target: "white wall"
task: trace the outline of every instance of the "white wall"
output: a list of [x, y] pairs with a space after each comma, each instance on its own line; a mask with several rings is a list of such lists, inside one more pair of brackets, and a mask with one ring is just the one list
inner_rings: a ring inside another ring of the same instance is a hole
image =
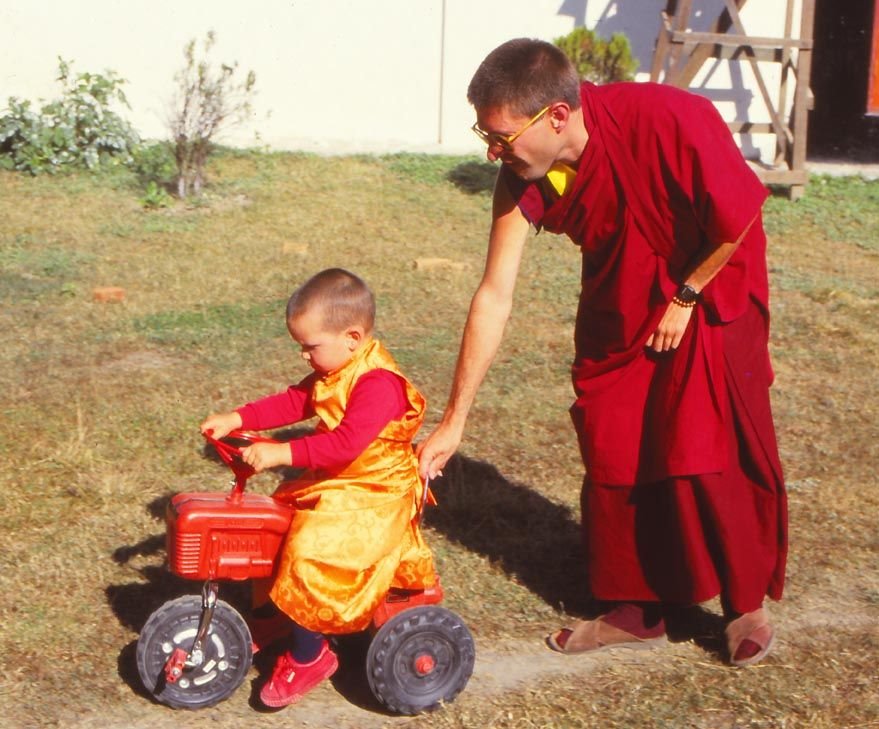
[[[482, 150], [469, 128], [474, 118], [465, 97], [468, 81], [485, 54], [502, 42], [517, 35], [553, 39], [584, 23], [605, 35], [618, 30], [628, 34], [644, 73], [649, 69], [664, 0], [253, 0], [249, 5], [236, 0], [78, 0], [7, 1], [0, 8], [0, 108], [10, 95], [35, 100], [56, 98], [60, 88], [55, 80], [58, 56], [73, 62], [73, 72], [113, 70], [128, 81], [125, 90], [133, 109], [125, 114], [145, 138], [164, 137], [167, 104], [173, 93], [173, 74], [183, 66], [183, 48], [191, 38], [203, 39], [208, 29], [217, 32], [217, 43], [211, 56], [218, 62], [239, 62], [241, 72], [256, 71], [257, 93], [252, 121], [228, 134], [224, 141], [237, 145], [266, 144], [275, 149], [301, 149], [328, 152], [422, 150], [455, 153]], [[762, 104], [749, 73], [730, 73], [727, 63], [697, 78], [728, 119], [748, 111], [758, 117]], [[763, 0], [746, 4], [743, 15], [750, 34], [782, 35], [785, 0]], [[694, 0], [700, 11], [694, 21], [707, 23], [715, 18], [723, 0]]]

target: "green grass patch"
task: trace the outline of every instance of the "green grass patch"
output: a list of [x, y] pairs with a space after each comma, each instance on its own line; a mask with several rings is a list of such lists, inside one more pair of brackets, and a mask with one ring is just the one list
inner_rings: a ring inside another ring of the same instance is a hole
[[[0, 456], [0, 647], [5, 658], [0, 713], [16, 726], [107, 726], [171, 721], [167, 711], [142, 697], [131, 663], [133, 642], [150, 611], [184, 588], [164, 567], [162, 508], [171, 492], [228, 489], [228, 471], [205, 450], [197, 425], [205, 415], [281, 389], [308, 373], [284, 327], [284, 302], [295, 287], [321, 268], [343, 266], [366, 278], [378, 297], [378, 333], [429, 400], [426, 431], [437, 422], [446, 399], [469, 300], [482, 275], [495, 168], [476, 157], [409, 155], [338, 157], [224, 150], [211, 161], [205, 198], [147, 214], [136, 201], [142, 193], [124, 177], [79, 175], [33, 178], [0, 172], [0, 317], [5, 339], [0, 354]], [[753, 671], [730, 671], [713, 651], [690, 641], [637, 665], [613, 658], [592, 668], [542, 649], [543, 635], [590, 608], [580, 556], [578, 501], [582, 469], [567, 412], [572, 397], [569, 374], [580, 265], [578, 250], [565, 239], [543, 233], [528, 240], [505, 342], [479, 394], [459, 453], [435, 486], [440, 505], [426, 515], [427, 534], [440, 566], [447, 604], [462, 615], [503, 680], [495, 690], [483, 675], [451, 708], [416, 720], [419, 727], [832, 727], [876, 723], [874, 646], [862, 627], [877, 618], [879, 579], [876, 574], [879, 440], [875, 376], [879, 363], [877, 328], [879, 182], [817, 177], [797, 203], [775, 196], [765, 206], [772, 291], [773, 404], [790, 492], [791, 544], [788, 596], [774, 611], [783, 636], [777, 659]], [[245, 690], [202, 716], [220, 728], [239, 726], [255, 717]], [[91, 300], [93, 286], [124, 287], [125, 301], [105, 305]], [[252, 486], [269, 493], [282, 474], [270, 472]], [[491, 653], [504, 645], [523, 661], [503, 663]], [[444, 258], [453, 265], [424, 269], [423, 258]], [[320, 697], [345, 703], [330, 687]]]
[[879, 180], [867, 180], [861, 177], [833, 177], [821, 175], [810, 177], [805, 195], [793, 205], [780, 197], [770, 198], [766, 205], [765, 216], [767, 229], [770, 235], [782, 234], [793, 229], [799, 230], [813, 228], [813, 235], [829, 243], [850, 243], [871, 251], [879, 251]]
[[281, 300], [257, 305], [235, 304], [219, 305], [196, 310], [164, 311], [138, 318], [133, 321], [134, 330], [151, 342], [184, 349], [210, 342], [218, 345], [236, 338], [241, 339], [259, 340], [287, 335], [283, 314], [286, 302]]

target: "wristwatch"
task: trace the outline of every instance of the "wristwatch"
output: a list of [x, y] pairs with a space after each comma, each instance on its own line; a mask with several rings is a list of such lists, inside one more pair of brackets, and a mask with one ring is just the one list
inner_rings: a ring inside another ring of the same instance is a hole
[[680, 286], [672, 300], [672, 302], [679, 306], [686, 308], [691, 308], [697, 303], [700, 297], [700, 293], [695, 290], [691, 285], [685, 283]]

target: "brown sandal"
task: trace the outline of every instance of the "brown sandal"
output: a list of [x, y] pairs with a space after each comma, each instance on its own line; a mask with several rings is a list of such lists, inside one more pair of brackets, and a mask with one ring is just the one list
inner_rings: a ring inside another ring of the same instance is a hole
[[774, 644], [775, 638], [775, 632], [770, 624], [767, 611], [761, 607], [760, 609], [744, 614], [729, 623], [725, 630], [731, 665], [738, 667], [750, 666], [759, 662], [769, 654]]
[[666, 636], [663, 634], [653, 638], [640, 638], [610, 624], [603, 620], [604, 616], [600, 616], [594, 620], [578, 621], [574, 626], [563, 628], [547, 636], [546, 641], [549, 648], [558, 652], [571, 655], [589, 652], [596, 652], [616, 648], [639, 649], [649, 649], [666, 642]]

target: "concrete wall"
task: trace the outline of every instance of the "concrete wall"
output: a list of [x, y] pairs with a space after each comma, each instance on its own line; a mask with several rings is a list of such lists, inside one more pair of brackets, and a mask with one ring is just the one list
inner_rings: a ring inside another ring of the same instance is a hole
[[[239, 62], [241, 70], [256, 72], [258, 93], [251, 122], [229, 133], [223, 141], [238, 145], [264, 144], [277, 149], [301, 149], [331, 153], [407, 150], [443, 151], [451, 153], [481, 151], [480, 144], [469, 130], [474, 118], [465, 97], [467, 82], [482, 58], [494, 47], [511, 37], [528, 36], [551, 40], [584, 23], [604, 35], [620, 30], [629, 36], [644, 76], [649, 69], [664, 0], [253, 0], [250, 4], [235, 0], [78, 0], [32, 0], [26, 3], [9, 1], [0, 6], [0, 106], [10, 95], [37, 100], [57, 97], [57, 56], [73, 62], [73, 71], [114, 71], [127, 80], [126, 92], [133, 108], [126, 115], [146, 138], [163, 138], [174, 73], [183, 66], [183, 47], [192, 38], [203, 39], [208, 29], [217, 32], [217, 43], [211, 56], [218, 62]], [[728, 119], [749, 112], [760, 122], [762, 104], [747, 69], [725, 63], [707, 69], [697, 81]], [[786, 0], [753, 0], [743, 8], [746, 26], [751, 34], [781, 35]], [[695, 23], [707, 25], [718, 13], [723, 0], [695, 0]], [[758, 149], [760, 139], [746, 144]]]

